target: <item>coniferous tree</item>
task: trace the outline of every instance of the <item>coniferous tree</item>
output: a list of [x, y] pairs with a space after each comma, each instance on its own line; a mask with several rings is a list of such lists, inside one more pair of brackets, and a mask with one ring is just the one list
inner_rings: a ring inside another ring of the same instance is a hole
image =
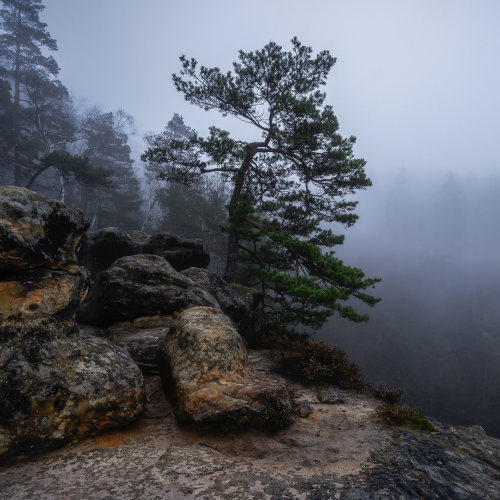
[[247, 262], [241, 271], [259, 282], [265, 294], [265, 310], [273, 320], [319, 326], [334, 312], [354, 321], [367, 320], [366, 315], [356, 313], [347, 300], [356, 298], [372, 306], [378, 299], [363, 292], [379, 280], [366, 278], [360, 269], [347, 266], [333, 255], [332, 247], [343, 242], [343, 236], [334, 234], [325, 224], [353, 225], [356, 220], [356, 202], [349, 197], [357, 190], [372, 185], [364, 170], [365, 162], [353, 155], [354, 137], [344, 138], [338, 132], [339, 125], [331, 106], [325, 105], [326, 95], [320, 90], [336, 60], [326, 50], [313, 57], [312, 50], [294, 38], [292, 52], [287, 52], [272, 41], [260, 51], [239, 53], [239, 61], [234, 63], [232, 72], [223, 73], [219, 68], [199, 67], [194, 59], [181, 58], [182, 68], [179, 74], [173, 76], [175, 86], [188, 101], [207, 110], [214, 109], [253, 125], [257, 133], [255, 141], [234, 140], [227, 131], [212, 127], [207, 139], [194, 135], [186, 139], [172, 139], [164, 145], [150, 147], [143, 156], [144, 160], [162, 167], [165, 180], [177, 180], [193, 175], [221, 172], [231, 184], [231, 196], [228, 206], [228, 241], [225, 279], [232, 280], [236, 274], [238, 254]]
[[58, 74], [59, 68], [53, 57], [44, 55], [42, 49], [57, 50], [57, 43], [50, 35], [46, 29], [47, 25], [40, 21], [39, 14], [45, 7], [40, 0], [1, 0], [3, 7], [0, 11], [0, 27], [4, 32], [0, 37], [0, 60], [9, 80], [11, 81], [13, 89], [12, 134], [15, 139], [11, 149], [11, 162], [14, 166], [14, 183], [22, 186], [25, 176], [22, 168], [31, 161], [33, 152], [30, 148], [31, 142], [25, 137], [28, 127], [24, 127], [25, 107], [23, 101], [26, 96], [25, 91], [29, 89], [34, 79], [48, 80]]
[[[163, 175], [163, 169], [157, 163], [149, 163], [144, 166], [147, 179], [156, 179], [157, 184], [154, 196], [160, 211], [160, 215], [156, 228], [163, 231], [171, 232], [177, 235], [192, 238], [200, 238], [203, 242], [205, 250], [211, 254], [211, 269], [217, 272], [221, 271], [226, 254], [226, 237], [220, 231], [220, 226], [227, 222], [226, 206], [228, 201], [227, 185], [217, 172], [208, 176], [181, 176], [176, 179], [166, 180]], [[196, 131], [185, 125], [183, 118], [175, 113], [161, 134], [149, 134], [144, 138], [150, 147], [162, 147], [174, 140], [186, 140], [196, 135]]]
[[133, 167], [134, 161], [131, 157], [131, 150], [128, 144], [128, 134], [133, 128], [133, 118], [122, 110], [103, 113], [96, 109], [92, 109], [84, 119], [81, 128], [80, 133], [83, 144], [80, 154], [87, 158], [94, 167], [108, 172], [108, 184], [98, 189], [86, 189], [83, 195], [82, 206], [92, 223], [92, 229], [115, 225], [130, 229], [139, 229], [141, 224], [141, 186]]

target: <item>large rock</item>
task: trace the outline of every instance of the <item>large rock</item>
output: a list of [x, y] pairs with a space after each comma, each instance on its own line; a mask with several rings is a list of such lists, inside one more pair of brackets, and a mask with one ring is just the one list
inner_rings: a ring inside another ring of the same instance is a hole
[[[118, 347], [106, 340], [94, 337], [82, 338], [77, 334], [73, 322], [46, 319], [29, 321], [30, 327], [26, 329], [26, 323], [20, 324], [9, 342], [3, 343], [0, 352], [0, 459], [16, 454], [31, 454], [59, 447], [63, 444], [101, 430], [130, 423], [143, 408], [143, 378], [140, 370], [125, 350]], [[39, 328], [32, 328], [37, 321]]]
[[82, 211], [78, 209], [72, 211], [59, 201], [47, 199], [43, 196], [24, 188], [13, 186], [0, 186], [0, 276], [42, 267], [55, 268], [76, 262], [75, 251], [88, 226]]
[[249, 309], [245, 301], [239, 295], [232, 286], [219, 276], [205, 269], [190, 267], [180, 273], [188, 277], [211, 294], [217, 301], [222, 311], [227, 315], [238, 325], [245, 316], [249, 313]]
[[174, 320], [172, 316], [157, 316], [151, 317], [138, 318], [132, 322], [124, 322], [113, 325], [106, 330], [106, 333], [115, 344], [126, 349], [134, 360], [144, 372], [149, 373], [157, 372], [158, 367], [157, 360], [158, 351], [160, 346], [169, 332]]
[[116, 322], [132, 320], [137, 317], [159, 315], [168, 315], [198, 305], [218, 307], [218, 303], [208, 292], [196, 285], [193, 281], [179, 273], [162, 257], [154, 255], [134, 255], [118, 259], [111, 267], [99, 274], [91, 291], [79, 311], [77, 317], [80, 322], [95, 325], [109, 325]]
[[172, 400], [176, 415], [180, 420], [204, 426], [214, 426], [220, 429], [250, 427], [276, 428], [288, 424], [292, 409], [289, 393], [285, 386], [257, 371], [248, 362], [247, 354], [241, 337], [228, 317], [218, 309], [207, 307], [196, 307], [185, 311], [179, 315], [171, 331], [162, 344], [159, 353], [160, 372], [166, 393]]
[[108, 227], [87, 236], [79, 253], [82, 263], [91, 270], [94, 275], [103, 270], [107, 269], [113, 262], [121, 257], [140, 254], [152, 254], [162, 256], [177, 270], [185, 269], [191, 266], [205, 267], [209, 264], [210, 258], [208, 254], [204, 252], [201, 240], [180, 238], [169, 233], [159, 233], [151, 235], [138, 231], [128, 231], [115, 227]]
[[0, 328], [5, 328], [11, 323], [16, 323], [52, 316], [58, 319], [73, 319], [77, 309], [86, 293], [89, 276], [88, 271], [81, 267], [71, 266], [64, 271], [45, 269], [37, 269], [28, 274], [13, 276], [0, 281]]

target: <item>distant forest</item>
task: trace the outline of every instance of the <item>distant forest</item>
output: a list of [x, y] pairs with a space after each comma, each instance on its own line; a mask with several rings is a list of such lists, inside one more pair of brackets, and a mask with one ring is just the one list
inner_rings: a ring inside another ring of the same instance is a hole
[[463, 425], [481, 424], [490, 434], [500, 437], [500, 331], [499, 284], [500, 227], [497, 220], [500, 213], [500, 175], [479, 176], [449, 174], [440, 178], [403, 170], [383, 186], [375, 181], [375, 188], [364, 194], [360, 204], [360, 220], [358, 225], [346, 234], [346, 242], [339, 250], [340, 256], [361, 265], [368, 273], [376, 273], [383, 278], [376, 291], [382, 300], [370, 313], [370, 321], [366, 324], [352, 325], [334, 317], [319, 333], [319, 338], [329, 343], [343, 347], [362, 368], [370, 379], [406, 388], [405, 401], [421, 409], [426, 414], [451, 423]]

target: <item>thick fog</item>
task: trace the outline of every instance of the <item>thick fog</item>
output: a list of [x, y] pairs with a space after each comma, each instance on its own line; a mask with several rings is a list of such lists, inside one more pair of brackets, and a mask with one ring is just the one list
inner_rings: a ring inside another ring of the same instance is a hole
[[318, 335], [328, 343], [342, 345], [370, 379], [406, 387], [406, 400], [420, 407], [425, 413], [457, 423], [478, 423], [500, 436], [500, 313], [499, 309], [500, 201], [500, 177], [498, 147], [500, 104], [500, 72], [498, 62], [500, 3], [495, 0], [465, 1], [300, 1], [187, 1], [181, 2], [118, 0], [47, 0], [43, 18], [61, 48], [56, 56], [61, 68], [60, 79], [71, 89], [76, 99], [112, 109], [123, 108], [135, 117], [137, 132], [132, 144], [137, 159], [145, 146], [141, 138], [146, 131], [160, 131], [176, 111], [184, 116], [186, 123], [203, 134], [212, 123], [231, 131], [236, 138], [254, 133], [239, 122], [189, 106], [172, 86], [170, 74], [179, 70], [178, 55], [195, 56], [203, 64], [229, 70], [239, 50], [259, 49], [271, 39], [287, 48], [293, 35], [317, 51], [327, 49], [338, 59], [325, 90], [339, 118], [342, 134], [358, 136], [356, 153], [367, 160], [367, 171], [375, 185], [358, 196], [360, 221], [351, 229], [336, 228], [347, 235], [345, 245], [337, 253], [347, 262], [383, 279], [374, 292], [384, 300], [371, 311], [371, 322], [359, 325], [333, 319]]

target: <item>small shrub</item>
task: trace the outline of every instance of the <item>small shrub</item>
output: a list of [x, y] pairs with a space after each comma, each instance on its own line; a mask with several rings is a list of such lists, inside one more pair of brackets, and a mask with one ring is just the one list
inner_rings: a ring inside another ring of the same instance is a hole
[[334, 384], [344, 388], [362, 390], [363, 384], [359, 368], [355, 363], [350, 362], [346, 353], [337, 347], [330, 347], [318, 341], [314, 341], [300, 336], [275, 338], [272, 347], [272, 357], [280, 372], [304, 384], [312, 384], [321, 383]]
[[388, 425], [395, 426], [408, 426], [431, 432], [435, 431], [435, 429], [421, 412], [414, 408], [409, 406], [400, 406], [396, 404], [388, 404], [381, 410], [379, 415], [382, 421]]
[[377, 384], [373, 390], [373, 394], [376, 398], [381, 400], [387, 403], [395, 405], [395, 404], [399, 404], [404, 393], [404, 389], [400, 388], [394, 388], [384, 384]]

